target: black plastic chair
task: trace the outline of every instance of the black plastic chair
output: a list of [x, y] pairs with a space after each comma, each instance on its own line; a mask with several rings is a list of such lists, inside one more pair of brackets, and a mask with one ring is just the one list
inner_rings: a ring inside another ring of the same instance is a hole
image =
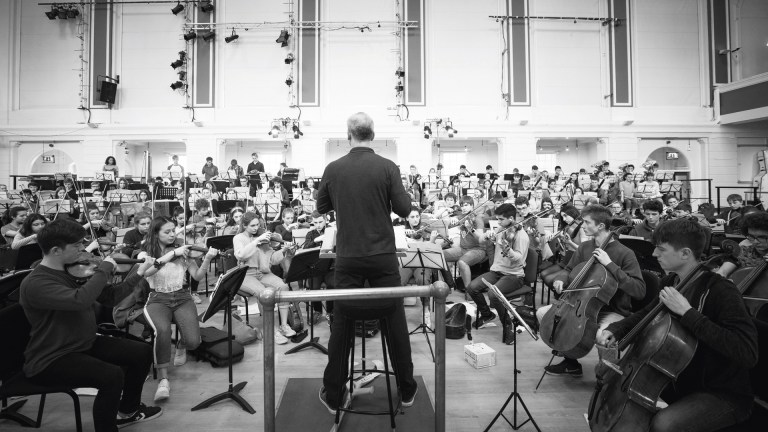
[[[0, 419], [8, 419], [27, 427], [41, 428], [42, 418], [46, 396], [53, 393], [65, 393], [71, 397], [74, 405], [76, 428], [78, 432], [82, 432], [82, 424], [79, 398], [73, 389], [65, 387], [39, 385], [28, 380], [21, 371], [24, 361], [24, 351], [28, 343], [30, 327], [22, 308], [17, 302], [0, 310], [0, 328], [5, 330], [2, 335], [3, 354], [0, 358], [0, 379], [3, 383], [0, 387], [0, 400], [2, 400], [2, 410], [0, 410]], [[12, 397], [27, 396], [33, 396], [40, 395], [40, 401], [36, 420], [35, 421], [17, 411], [28, 401], [24, 400], [8, 405], [7, 400]]]
[[41, 250], [39, 245], [35, 243], [26, 245], [18, 249], [18, 253], [16, 261], [15, 270], [26, 270], [32, 268], [32, 264], [39, 260], [43, 258], [42, 250]]
[[22, 281], [33, 270], [25, 270], [23, 271], [19, 271], [7, 276], [0, 278], [0, 308], [3, 308], [13, 303], [18, 303], [18, 290]]

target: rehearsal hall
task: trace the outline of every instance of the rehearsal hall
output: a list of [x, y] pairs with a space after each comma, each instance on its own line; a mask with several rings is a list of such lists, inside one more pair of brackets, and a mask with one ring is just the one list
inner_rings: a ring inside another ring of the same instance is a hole
[[12, 432], [118, 431], [335, 431], [758, 432], [768, 421], [768, 1], [757, 0], [1, 0], [0, 13], [0, 430]]

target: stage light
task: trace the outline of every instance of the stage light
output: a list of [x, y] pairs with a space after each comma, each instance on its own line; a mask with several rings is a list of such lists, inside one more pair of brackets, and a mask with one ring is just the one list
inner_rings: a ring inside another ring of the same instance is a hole
[[291, 35], [289, 34], [287, 30], [281, 30], [279, 37], [275, 40], [276, 43], [280, 43], [282, 47], [286, 47], [288, 44], [289, 39]]
[[395, 76], [401, 78], [402, 78], [405, 76], [405, 72], [402, 68], [398, 68], [395, 72]]
[[54, 20], [57, 18], [58, 14], [58, 9], [56, 6], [52, 6], [50, 11], [46, 11], [45, 14], [48, 18], [50, 20]]
[[280, 128], [275, 124], [274, 123], [269, 133], [267, 134], [269, 135], [273, 138], [277, 138], [278, 137], [280, 132]]
[[76, 18], [80, 14], [79, 10], [74, 7], [71, 7], [67, 12], [67, 14], [68, 18], [72, 18], [72, 19]]
[[177, 81], [173, 83], [169, 86], [174, 90], [176, 90], [181, 88], [185, 85], [180, 81]]
[[185, 60], [187, 54], [186, 51], [179, 51], [178, 55], [180, 60]]
[[179, 59], [176, 60], [170, 64], [173, 69], [179, 68], [179, 67], [183, 66], [184, 62], [183, 60]]
[[175, 15], [176, 15], [182, 11], [184, 10], [184, 6], [180, 4], [180, 2], [170, 10]]
[[68, 13], [67, 9], [63, 8], [62, 8], [58, 10], [58, 18], [61, 19], [67, 19], [68, 17]]
[[452, 122], [448, 121], [445, 126], [444, 129], [445, 129], [447, 133], [449, 138], [453, 138], [454, 136], [457, 132], [453, 127], [452, 124]]
[[395, 90], [398, 92], [403, 92], [404, 90], [404, 85], [402, 83], [398, 83], [395, 87]]
[[293, 53], [289, 53], [287, 57], [284, 60], [285, 64], [291, 64], [295, 59]]
[[193, 40], [197, 38], [197, 35], [195, 31], [193, 30], [189, 30], [191, 31], [183, 36], [183, 37], [185, 41], [188, 41]]
[[202, 36], [202, 39], [207, 42], [209, 42], [215, 38], [215, 31], [209, 31], [209, 32]]
[[225, 41], [226, 43], [230, 43], [238, 39], [239, 37], [240, 36], [235, 33], [235, 29], [233, 27], [232, 32], [231, 36], [225, 37]]
[[305, 134], [300, 130], [298, 122], [294, 122], [292, 126], [292, 130], [294, 133], [294, 139], [298, 139]]
[[430, 127], [431, 126], [425, 125], [423, 131], [424, 129], [424, 137], [425, 139], [429, 139], [431, 137], [432, 131]]
[[288, 86], [291, 86], [293, 84], [293, 80], [291, 76], [290, 76], [285, 80], [285, 84]]
[[211, 13], [214, 9], [214, 6], [211, 2], [207, 2], [209, 3], [200, 6], [200, 10], [203, 12], [207, 13]]
[[184, 81], [186, 78], [186, 71], [181, 70], [181, 71], [178, 72], [179, 80], [180, 80]]

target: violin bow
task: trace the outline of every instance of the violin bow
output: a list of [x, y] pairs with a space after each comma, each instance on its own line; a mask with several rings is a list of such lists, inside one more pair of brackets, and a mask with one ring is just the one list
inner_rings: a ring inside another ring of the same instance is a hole
[[[70, 172], [70, 178], [72, 179], [73, 187], [78, 197], [81, 202], [80, 204], [82, 207], [83, 213], [88, 224], [89, 230], [91, 234], [92, 241], [98, 241], [95, 230], [88, 214], [88, 209], [86, 204], [85, 197], [81, 193], [82, 189], [78, 190], [77, 182], [74, 178]], [[97, 248], [98, 252], [102, 259], [107, 257], [106, 256], [99, 246]]]

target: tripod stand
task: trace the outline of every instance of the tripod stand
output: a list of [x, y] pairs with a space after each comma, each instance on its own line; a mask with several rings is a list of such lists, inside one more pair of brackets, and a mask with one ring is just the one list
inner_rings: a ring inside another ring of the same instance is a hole
[[[331, 261], [330, 259], [320, 259], [320, 247], [311, 249], [302, 249], [298, 250], [291, 263], [288, 273], [285, 278], [286, 283], [309, 279], [311, 284], [310, 288], [314, 290], [314, 279], [317, 277], [322, 277], [329, 273]], [[309, 341], [300, 344], [286, 352], [286, 354], [292, 354], [307, 348], [314, 348], [327, 355], [329, 350], [319, 343], [319, 338], [314, 336], [314, 321], [311, 314], [310, 302], [306, 302], [307, 319], [309, 323], [310, 333]]]
[[[534, 339], [539, 339], [536, 335], [518, 314], [514, 308], [496, 286], [489, 283], [484, 279], [483, 280], [490, 292], [500, 300], [509, 313], [508, 318], [512, 319], [513, 331], [513, 390], [509, 395], [502, 407], [484, 431], [485, 432], [489, 431], [499, 417], [502, 417], [514, 430], [518, 430], [529, 421], [533, 424], [537, 431], [542, 432], [539, 428], [523, 400], [522, 396], [518, 391], [518, 376], [521, 372], [517, 367], [517, 333], [522, 332], [517, 330], [517, 325], [522, 325]], [[527, 416], [529, 418], [518, 424], [517, 418], [518, 410], [517, 404], [518, 400]], [[514, 397], [512, 422], [505, 416], [504, 411]]]
[[[240, 288], [245, 277], [248, 267], [240, 267], [231, 270], [220, 276], [215, 288], [209, 305], [205, 312], [202, 320], [205, 322], [219, 310], [224, 306], [225, 318], [230, 316], [231, 312], [231, 304], [232, 300]], [[239, 404], [241, 408], [251, 414], [256, 412], [244, 398], [239, 393], [245, 386], [248, 382], [243, 381], [233, 386], [232, 347], [232, 319], [227, 319], [228, 351], [229, 362], [228, 363], [228, 377], [229, 381], [228, 390], [218, 394], [194, 406], [191, 410], [194, 411], [206, 408], [217, 402], [228, 399], [233, 400]]]
[[[429, 304], [424, 304], [422, 299], [422, 322], [415, 328], [408, 333], [411, 335], [421, 332], [425, 337], [431, 353], [433, 361], [434, 363], [435, 359], [433, 349], [429, 337], [429, 333], [435, 334], [435, 330], [430, 327], [426, 322], [426, 310], [429, 306]], [[425, 284], [425, 276], [422, 276], [422, 284]]]

